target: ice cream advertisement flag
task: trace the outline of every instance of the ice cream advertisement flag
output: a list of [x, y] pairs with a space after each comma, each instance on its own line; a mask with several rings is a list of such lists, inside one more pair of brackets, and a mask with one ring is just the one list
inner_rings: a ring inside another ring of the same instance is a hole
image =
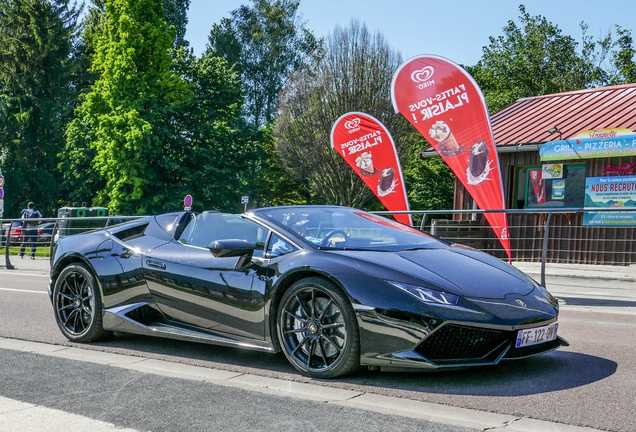
[[[331, 133], [331, 145], [357, 173], [365, 183], [374, 193], [389, 211], [409, 211], [409, 206], [400, 163], [398, 158], [394, 141], [385, 126], [378, 120], [367, 114], [359, 112], [350, 112], [340, 117], [333, 125]], [[412, 225], [411, 215], [394, 215], [395, 219], [403, 224]]]
[[[498, 154], [496, 149], [488, 112], [484, 97], [477, 83], [463, 68], [451, 61], [442, 57], [431, 55], [421, 55], [409, 59], [398, 68], [393, 77], [391, 90], [394, 109], [406, 118], [436, 150], [463, 184], [480, 209], [505, 209]], [[507, 227], [507, 215], [503, 213], [486, 213], [485, 217], [499, 238], [510, 259], [510, 243]]]

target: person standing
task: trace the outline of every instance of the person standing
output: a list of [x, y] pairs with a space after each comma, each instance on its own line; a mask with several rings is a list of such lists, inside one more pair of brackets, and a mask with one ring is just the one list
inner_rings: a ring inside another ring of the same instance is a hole
[[41, 213], [34, 208], [35, 206], [33, 202], [29, 202], [26, 209], [22, 209], [21, 216], [23, 220], [22, 231], [23, 229], [24, 240], [21, 246], [20, 253], [20, 258], [23, 258], [27, 243], [31, 243], [31, 259], [35, 259], [35, 255], [37, 242], [37, 229], [42, 217]]

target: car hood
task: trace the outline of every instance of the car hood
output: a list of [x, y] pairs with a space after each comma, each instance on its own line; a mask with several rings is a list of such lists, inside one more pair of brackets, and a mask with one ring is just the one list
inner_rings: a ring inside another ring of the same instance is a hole
[[421, 279], [462, 296], [477, 298], [504, 299], [508, 294], [527, 295], [534, 289], [534, 282], [526, 275], [496, 258], [476, 250], [460, 246], [455, 246], [445, 249], [436, 249], [393, 252], [357, 251], [343, 251], [338, 253]]

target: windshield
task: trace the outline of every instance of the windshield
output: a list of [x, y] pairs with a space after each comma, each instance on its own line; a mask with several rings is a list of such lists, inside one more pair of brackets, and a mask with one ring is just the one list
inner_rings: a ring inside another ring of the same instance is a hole
[[259, 214], [263, 215], [297, 235], [319, 247], [332, 249], [349, 250], [399, 251], [414, 249], [429, 249], [446, 248], [447, 244], [429, 235], [386, 218], [355, 209], [334, 207], [284, 207], [260, 210]]

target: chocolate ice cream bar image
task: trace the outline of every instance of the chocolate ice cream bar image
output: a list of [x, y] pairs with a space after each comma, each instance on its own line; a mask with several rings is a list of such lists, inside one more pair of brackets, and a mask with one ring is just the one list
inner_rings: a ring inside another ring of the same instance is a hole
[[447, 123], [443, 121], [438, 121], [432, 125], [429, 131], [429, 135], [434, 139], [439, 142], [440, 147], [444, 148], [451, 151], [459, 151], [460, 147], [450, 129]]
[[486, 169], [488, 161], [489, 152], [489, 148], [486, 143], [482, 140], [481, 140], [472, 145], [470, 152], [469, 165], [470, 172], [473, 177], [479, 177]]
[[395, 170], [391, 167], [387, 167], [382, 171], [379, 182], [379, 186], [381, 191], [386, 191], [391, 187], [395, 174]]

